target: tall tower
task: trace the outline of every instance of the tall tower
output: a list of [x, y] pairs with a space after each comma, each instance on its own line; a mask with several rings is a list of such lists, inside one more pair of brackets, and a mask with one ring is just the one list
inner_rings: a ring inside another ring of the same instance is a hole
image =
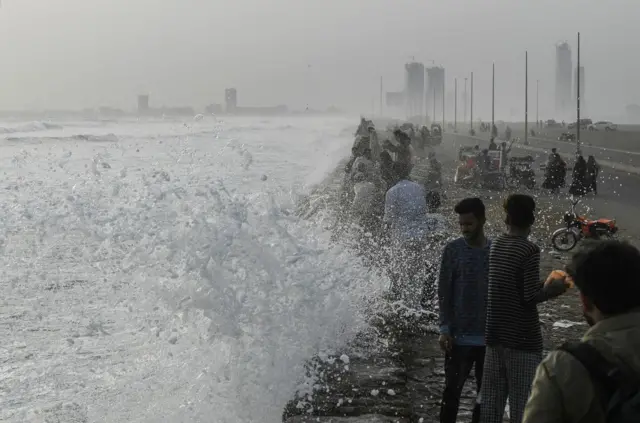
[[568, 119], [572, 116], [575, 103], [575, 98], [572, 97], [573, 88], [572, 83], [572, 70], [573, 70], [571, 54], [571, 50], [567, 42], [562, 42], [556, 46], [556, 76], [555, 99], [555, 105], [556, 119]]
[[137, 101], [138, 113], [141, 114], [148, 112], [149, 108], [149, 95], [138, 95]]
[[225, 96], [226, 112], [229, 113], [233, 113], [236, 111], [237, 105], [237, 90], [234, 88], [227, 88], [229, 89], [225, 89]]
[[437, 120], [439, 116], [442, 116], [442, 108], [444, 92], [443, 91], [445, 79], [445, 71], [443, 67], [436, 67], [427, 68], [427, 83], [426, 106], [427, 113], [431, 118], [432, 123]]
[[423, 63], [413, 62], [405, 65], [406, 74], [405, 81], [405, 101], [407, 117], [423, 116], [424, 112], [423, 106], [424, 102], [425, 74]]

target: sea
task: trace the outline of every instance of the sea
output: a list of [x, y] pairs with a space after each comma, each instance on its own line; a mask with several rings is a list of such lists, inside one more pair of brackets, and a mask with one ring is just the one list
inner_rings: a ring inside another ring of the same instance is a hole
[[321, 185], [350, 151], [358, 118], [330, 117], [226, 117], [198, 115], [192, 118], [143, 120], [8, 122], [0, 126], [0, 422], [155, 422], [280, 423], [284, 405], [298, 392], [313, 385], [303, 366], [310, 357], [340, 350], [366, 327], [364, 308], [371, 297], [384, 290], [388, 281], [372, 273], [351, 249], [331, 240], [332, 209], [322, 209], [310, 217], [300, 218], [295, 208]]

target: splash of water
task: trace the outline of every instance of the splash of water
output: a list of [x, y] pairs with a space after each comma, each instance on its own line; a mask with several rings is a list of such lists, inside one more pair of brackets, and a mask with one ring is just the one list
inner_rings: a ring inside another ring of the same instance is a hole
[[[297, 388], [313, 384], [301, 379], [306, 359], [323, 351], [327, 354], [342, 348], [365, 326], [365, 307], [387, 283], [372, 273], [348, 249], [332, 244], [324, 228], [331, 213], [318, 213], [312, 222], [294, 216], [295, 201], [302, 193], [290, 182], [305, 169], [288, 167], [289, 179], [274, 169], [289, 157], [267, 147], [268, 131], [256, 140], [246, 137], [241, 148], [222, 150], [231, 140], [226, 131], [230, 125], [216, 122], [217, 134], [191, 138], [187, 134], [173, 143], [119, 143], [111, 147], [79, 146], [71, 154], [63, 147], [16, 152], [13, 174], [2, 195], [0, 233], [3, 267], [3, 303], [1, 319], [13, 323], [0, 329], [0, 336], [5, 340], [0, 375], [10, 393], [0, 418], [12, 421], [30, 421], [38, 415], [68, 413], [108, 422], [203, 421], [232, 422], [279, 421], [284, 405]], [[305, 148], [297, 136], [285, 150], [293, 154]], [[313, 170], [313, 157], [297, 159]], [[271, 135], [283, 140], [282, 128]], [[42, 174], [43, 163], [54, 163]]]

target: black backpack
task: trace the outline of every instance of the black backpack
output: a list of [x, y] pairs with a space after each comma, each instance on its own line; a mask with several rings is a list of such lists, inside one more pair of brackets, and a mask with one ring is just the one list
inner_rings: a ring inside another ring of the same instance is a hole
[[624, 365], [615, 365], [606, 360], [592, 345], [582, 342], [577, 343], [567, 343], [558, 348], [570, 354], [583, 364], [590, 374], [596, 388], [601, 387], [603, 394], [602, 402], [605, 413], [605, 422], [610, 423], [640, 423], [640, 377], [636, 372]]

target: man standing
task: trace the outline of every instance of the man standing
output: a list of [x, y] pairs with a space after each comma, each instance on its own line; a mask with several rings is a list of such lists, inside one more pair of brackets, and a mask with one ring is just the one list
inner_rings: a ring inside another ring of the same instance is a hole
[[[628, 391], [629, 396], [616, 395], [616, 390], [627, 386], [620, 379], [640, 380], [640, 285], [637, 278], [640, 273], [640, 250], [627, 243], [609, 240], [594, 242], [573, 256], [567, 270], [575, 285], [579, 289], [583, 313], [590, 328], [579, 343], [572, 346], [579, 351], [564, 348], [551, 352], [538, 367], [533, 384], [531, 395], [525, 409], [524, 423], [594, 423], [640, 421], [638, 384], [630, 385], [636, 389]], [[622, 402], [615, 403], [616, 400], [631, 399], [624, 407]], [[585, 352], [588, 359], [581, 363], [579, 359]], [[617, 418], [607, 412], [618, 412]]]
[[408, 167], [410, 172], [415, 160], [415, 154], [411, 145], [411, 137], [405, 132], [397, 128], [393, 133], [399, 145], [397, 146], [389, 141], [385, 141], [383, 144], [384, 148], [396, 154], [395, 162], [406, 164]]
[[390, 274], [392, 282], [392, 295], [399, 299], [403, 299], [417, 308], [422, 297], [421, 292], [426, 271], [422, 271], [424, 265], [423, 261], [427, 231], [427, 209], [426, 192], [423, 186], [418, 183], [409, 180], [410, 164], [402, 162], [396, 162], [393, 168], [399, 181], [386, 192], [385, 199], [385, 207], [383, 221], [388, 231], [391, 242], [391, 260]]
[[[465, 382], [474, 366], [477, 389], [478, 393], [481, 387], [485, 352], [485, 309], [488, 284], [488, 266], [490, 242], [484, 234], [485, 214], [485, 206], [479, 198], [467, 198], [458, 203], [454, 210], [458, 214], [460, 227], [463, 236], [447, 244], [443, 251], [438, 284], [438, 292], [440, 331], [439, 343], [445, 354], [445, 385], [440, 414], [440, 423], [456, 423], [461, 393]], [[475, 405], [472, 417], [472, 423], [479, 422], [479, 404]]]
[[540, 279], [540, 248], [528, 239], [534, 221], [535, 201], [529, 195], [513, 194], [508, 197], [504, 204], [506, 216], [507, 233], [501, 235], [492, 242], [489, 260], [489, 282], [485, 333], [486, 349], [484, 368], [484, 378], [481, 390], [481, 423], [502, 423], [508, 396], [511, 422], [520, 423], [536, 369], [542, 358], [543, 342], [538, 313], [537, 304], [566, 292], [565, 280], [556, 279], [545, 285]]

